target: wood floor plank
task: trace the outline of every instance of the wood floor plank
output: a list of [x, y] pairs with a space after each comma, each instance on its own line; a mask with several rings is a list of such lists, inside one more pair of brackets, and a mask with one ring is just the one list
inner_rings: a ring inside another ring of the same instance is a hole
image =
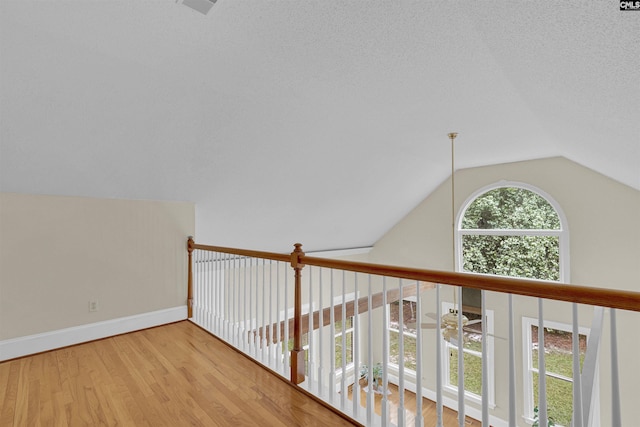
[[6, 378], [6, 381], [3, 380], [1, 384], [3, 387], [4, 395], [0, 402], [2, 404], [0, 408], [0, 425], [5, 426], [13, 425], [14, 421], [18, 391], [18, 377], [19, 375], [21, 362], [17, 361], [10, 361], [0, 365], [0, 378]]
[[312, 400], [296, 389], [230, 348], [190, 322], [185, 321], [10, 361], [0, 363], [0, 426], [44, 425], [49, 426], [103, 425], [146, 426], [179, 426], [183, 425], [232, 427], [247, 426], [345, 426], [353, 424]]

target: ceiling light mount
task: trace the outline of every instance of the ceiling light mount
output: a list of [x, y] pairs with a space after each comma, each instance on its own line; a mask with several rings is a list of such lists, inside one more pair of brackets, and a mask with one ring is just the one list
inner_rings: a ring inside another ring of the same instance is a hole
[[183, 0], [182, 4], [191, 8], [205, 15], [206, 15], [216, 2], [218, 0]]

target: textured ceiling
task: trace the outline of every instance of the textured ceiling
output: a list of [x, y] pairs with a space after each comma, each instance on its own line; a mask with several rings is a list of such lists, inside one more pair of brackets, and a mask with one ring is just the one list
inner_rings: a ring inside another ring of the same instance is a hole
[[640, 190], [640, 13], [620, 12], [617, 1], [485, 1], [481, 2], [301, 0], [297, 1], [219, 0], [206, 16], [172, 0], [1, 0], [0, 5], [0, 183], [2, 191], [118, 198], [194, 201], [197, 207], [197, 240], [209, 243], [286, 251], [294, 241], [302, 241], [308, 250], [371, 245], [450, 174], [448, 131], [458, 131], [456, 162], [460, 168], [561, 155]]

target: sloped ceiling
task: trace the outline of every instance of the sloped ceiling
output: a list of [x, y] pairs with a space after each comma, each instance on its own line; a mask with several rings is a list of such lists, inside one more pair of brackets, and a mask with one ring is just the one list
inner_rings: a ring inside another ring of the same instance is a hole
[[2, 0], [0, 7], [0, 182], [2, 191], [133, 199], [185, 200], [197, 203], [197, 241], [285, 252], [298, 240], [309, 250], [370, 245], [450, 175], [449, 131], [457, 131], [456, 164], [460, 168], [561, 155], [640, 190], [640, 12], [620, 12], [618, 1], [507, 1], [455, 2], [445, 1], [219, 0], [206, 16], [172, 0]]

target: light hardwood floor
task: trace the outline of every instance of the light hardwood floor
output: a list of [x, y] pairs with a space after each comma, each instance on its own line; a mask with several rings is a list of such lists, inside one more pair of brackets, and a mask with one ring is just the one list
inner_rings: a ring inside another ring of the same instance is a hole
[[340, 426], [353, 425], [230, 348], [188, 321], [177, 323], [0, 363], [0, 426], [187, 426]]
[[[417, 409], [417, 404], [416, 394], [405, 390], [404, 395], [405, 419], [406, 425], [411, 426], [415, 425], [415, 417]], [[388, 398], [389, 402], [390, 422], [397, 426], [398, 419], [399, 397], [399, 391], [397, 386], [393, 384], [389, 384], [389, 389], [391, 393]], [[423, 397], [422, 409], [423, 419], [425, 426], [435, 426], [437, 417], [436, 403]], [[457, 412], [444, 406], [442, 415], [443, 419], [443, 425], [446, 427], [456, 427], [459, 425]], [[382, 394], [376, 394], [374, 402], [374, 410], [376, 414], [381, 415]], [[467, 416], [465, 420], [465, 427], [481, 427], [481, 422]], [[366, 409], [367, 395], [361, 388], [361, 405]], [[349, 400], [352, 400], [352, 388], [350, 386], [348, 396]]]

